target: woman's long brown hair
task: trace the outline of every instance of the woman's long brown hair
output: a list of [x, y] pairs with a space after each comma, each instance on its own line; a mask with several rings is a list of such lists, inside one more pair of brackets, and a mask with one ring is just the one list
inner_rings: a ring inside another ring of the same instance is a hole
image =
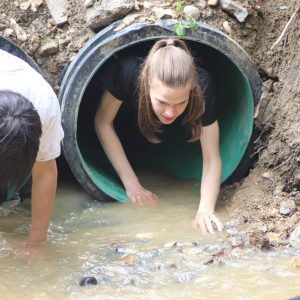
[[157, 136], [161, 131], [161, 123], [156, 116], [153, 110], [150, 97], [150, 85], [153, 79], [157, 78], [164, 84], [170, 87], [178, 87], [190, 85], [191, 87], [190, 95], [188, 104], [184, 112], [183, 124], [191, 126], [191, 137], [189, 141], [193, 141], [200, 138], [202, 126], [201, 121], [201, 117], [204, 111], [204, 98], [199, 84], [196, 66], [193, 58], [185, 42], [178, 39], [163, 39], [155, 43], [151, 49], [141, 69], [138, 79], [139, 98], [138, 105], [138, 123], [141, 133], [145, 136], [147, 140], [153, 143], [161, 142]]

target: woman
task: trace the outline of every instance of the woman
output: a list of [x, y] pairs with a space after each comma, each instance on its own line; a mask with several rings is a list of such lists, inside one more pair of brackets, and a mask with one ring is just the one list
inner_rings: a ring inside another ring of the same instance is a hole
[[137, 121], [140, 133], [149, 143], [160, 143], [159, 137], [164, 128], [178, 120], [182, 120], [182, 125], [191, 127], [191, 137], [189, 141], [195, 141], [200, 140], [203, 158], [203, 168], [201, 184], [201, 197], [198, 210], [193, 223], [194, 228], [199, 228], [204, 233], [214, 233], [214, 223], [219, 231], [223, 230], [223, 225], [214, 213], [215, 206], [220, 187], [221, 169], [221, 162], [219, 150], [219, 130], [214, 103], [214, 91], [207, 72], [201, 68], [197, 68], [188, 47], [182, 40], [174, 39], [164, 39], [155, 43], [145, 60], [138, 57], [129, 57], [117, 60], [104, 68], [100, 80], [102, 86], [105, 90], [96, 113], [95, 122], [96, 133], [105, 152], [120, 178], [125, 188], [127, 195], [132, 202], [142, 205], [148, 202], [155, 201], [157, 197], [154, 193], [144, 188], [139, 181], [129, 162], [119, 137], [115, 131], [114, 121], [122, 106], [126, 105], [132, 108], [126, 110], [128, 120]]

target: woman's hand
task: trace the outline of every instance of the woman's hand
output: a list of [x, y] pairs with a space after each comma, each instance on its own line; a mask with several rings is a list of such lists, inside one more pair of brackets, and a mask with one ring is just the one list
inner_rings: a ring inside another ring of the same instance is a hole
[[146, 189], [142, 187], [139, 183], [134, 183], [136, 184], [127, 184], [125, 188], [126, 189], [126, 193], [129, 198], [132, 202], [133, 204], [137, 204], [141, 206], [142, 206], [145, 204], [154, 204], [154, 203], [157, 199], [157, 195]]
[[198, 211], [193, 222], [193, 226], [195, 230], [199, 228], [203, 234], [208, 234], [206, 233], [215, 234], [214, 227], [216, 227], [218, 231], [222, 231], [224, 229], [224, 225], [222, 223], [216, 216], [213, 212], [199, 211]]

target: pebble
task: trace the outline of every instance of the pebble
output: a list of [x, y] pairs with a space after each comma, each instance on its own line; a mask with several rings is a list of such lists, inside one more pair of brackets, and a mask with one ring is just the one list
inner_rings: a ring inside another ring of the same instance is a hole
[[285, 10], [288, 9], [288, 6], [284, 5], [282, 5], [278, 8], [281, 10]]
[[224, 21], [223, 24], [223, 26], [225, 30], [228, 34], [232, 35], [233, 32], [231, 27], [230, 26], [229, 22], [228, 21]]
[[195, 3], [200, 9], [204, 10], [202, 9], [205, 9], [206, 5], [206, 1], [204, 0], [199, 0]]
[[217, 0], [208, 0], [207, 4], [210, 6], [217, 6], [219, 1]]
[[98, 283], [96, 278], [94, 277], [86, 277], [82, 278], [79, 282], [80, 287], [81, 286], [92, 285], [97, 285], [97, 283]]
[[59, 50], [58, 42], [57, 44], [55, 41], [52, 41], [44, 45], [39, 48], [39, 53], [41, 56], [45, 56], [57, 53]]
[[296, 268], [300, 268], [300, 256], [296, 256], [292, 258], [291, 263], [292, 267]]
[[164, 248], [169, 248], [178, 246], [177, 245], [177, 241], [170, 241], [172, 242], [168, 242], [164, 244]]
[[137, 255], [140, 259], [144, 259], [151, 258], [159, 254], [159, 252], [156, 248], [156, 250], [154, 250], [146, 252], [138, 252]]
[[231, 15], [234, 15], [238, 21], [242, 23], [245, 22], [246, 19], [248, 15], [248, 13], [247, 9], [243, 7], [242, 3], [239, 1], [224, 0], [220, 0], [220, 2], [222, 9]]
[[236, 257], [243, 257], [244, 255], [244, 251], [239, 247], [234, 248], [231, 252], [231, 256]]
[[37, 7], [38, 8], [43, 4], [43, 0], [30, 0], [31, 4], [31, 9], [34, 13], [35, 12], [37, 11]]
[[122, 262], [123, 262], [127, 265], [133, 265], [136, 261], [135, 257], [131, 255], [128, 255], [122, 258]]
[[141, 14], [131, 14], [129, 15], [128, 15], [123, 19], [123, 23], [127, 26], [128, 26], [133, 23], [136, 22], [134, 21], [143, 15]]
[[10, 25], [12, 28], [16, 33], [17, 39], [22, 42], [25, 42], [27, 39], [27, 35], [25, 31], [19, 26], [15, 20], [16, 19], [10, 18]]
[[170, 9], [165, 9], [157, 7], [154, 7], [152, 10], [156, 16], [158, 18], [156, 19], [161, 19], [176, 18], [176, 14], [174, 10]]
[[120, 246], [119, 246], [115, 248], [115, 252], [118, 253], [127, 253], [127, 251], [124, 247]]
[[196, 273], [192, 272], [186, 272], [182, 273], [176, 274], [177, 279], [180, 283], [185, 282], [190, 282], [195, 280], [196, 278]]
[[188, 5], [184, 7], [184, 14], [188, 17], [194, 18], [195, 20], [199, 20], [200, 16], [200, 12], [198, 8], [194, 6], [190, 5]]
[[274, 243], [279, 244], [286, 244], [286, 243], [281, 237], [279, 233], [272, 232], [268, 232], [267, 235], [266, 235], [269, 241], [274, 244]]
[[230, 236], [235, 236], [239, 234], [239, 231], [235, 228], [230, 228], [226, 230], [226, 233]]
[[0, 31], [1, 31], [7, 28], [8, 25], [2, 20], [0, 22]]
[[5, 34], [3, 35], [8, 37], [11, 36], [14, 32], [14, 30], [10, 28], [6, 28], [3, 33]]
[[272, 181], [273, 179], [273, 177], [271, 173], [270, 172], [266, 172], [262, 174], [263, 179], [264, 178]]
[[285, 185], [280, 185], [276, 186], [276, 187], [274, 191], [273, 196], [278, 196], [283, 192], [284, 186]]
[[143, 2], [143, 6], [145, 9], [149, 9], [153, 7], [153, 4], [147, 1], [145, 1]]
[[291, 234], [288, 241], [289, 241], [290, 244], [295, 248], [299, 248], [300, 246], [300, 223], [299, 223]]
[[84, 5], [84, 7], [88, 8], [92, 6], [93, 6], [94, 2], [94, 0], [85, 0]]
[[296, 205], [294, 200], [285, 200], [280, 203], [280, 208], [279, 212], [283, 215], [288, 215], [296, 211]]
[[152, 239], [153, 237], [153, 232], [146, 232], [144, 233], [140, 233], [136, 234], [136, 238], [143, 240], [146, 239]]
[[20, 2], [20, 7], [21, 9], [26, 11], [27, 9], [28, 11], [29, 6], [30, 8], [31, 2], [30, 1], [26, 1], [21, 3]]

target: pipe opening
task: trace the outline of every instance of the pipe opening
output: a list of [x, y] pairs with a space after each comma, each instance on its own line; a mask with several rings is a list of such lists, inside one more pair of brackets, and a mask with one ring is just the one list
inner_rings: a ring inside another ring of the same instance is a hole
[[[196, 61], [209, 71], [214, 81], [216, 92], [216, 99], [218, 110], [218, 120], [220, 128], [220, 149], [223, 166], [222, 183], [231, 176], [241, 161], [249, 143], [251, 137], [253, 125], [254, 99], [248, 79], [238, 65], [222, 52], [213, 47], [200, 42], [186, 39]], [[199, 142], [186, 143], [187, 133], [178, 122], [169, 126], [165, 138], [161, 144], [155, 145], [144, 143], [134, 133], [132, 120], [125, 119], [126, 109], [121, 109], [117, 116], [116, 127], [117, 131], [133, 167], [145, 169], [149, 166], [155, 166], [176, 176], [183, 179], [189, 179], [200, 180], [202, 167], [201, 148]], [[76, 133], [80, 162], [87, 175], [95, 185], [108, 196], [119, 201], [126, 201], [127, 197], [123, 188], [122, 184], [103, 151], [94, 130], [94, 121], [95, 113], [103, 91], [99, 87], [99, 75], [104, 66], [111, 58], [110, 54], [107, 61], [99, 67], [84, 90], [79, 107]], [[120, 56], [133, 55], [146, 56], [155, 40], [142, 41], [124, 48], [113, 54]]]

